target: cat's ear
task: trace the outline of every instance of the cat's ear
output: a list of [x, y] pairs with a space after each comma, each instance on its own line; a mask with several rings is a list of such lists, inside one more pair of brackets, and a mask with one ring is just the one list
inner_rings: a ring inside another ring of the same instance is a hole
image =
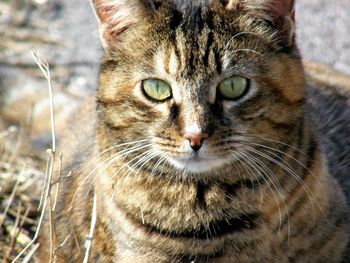
[[271, 0], [267, 5], [267, 11], [271, 17], [277, 27], [278, 31], [277, 37], [278, 36], [285, 46], [292, 46], [295, 41], [295, 17], [294, 0]]
[[112, 41], [116, 41], [125, 31], [134, 25], [140, 22], [143, 18], [147, 16], [147, 8], [146, 1], [140, 0], [90, 0], [94, 11], [99, 23], [100, 30], [101, 34], [101, 38], [104, 48], [108, 47]]
[[227, 9], [229, 10], [242, 8], [252, 12], [252, 14], [256, 14], [269, 20], [274, 23], [278, 31], [277, 36], [282, 41], [284, 45], [290, 46], [294, 43], [295, 33], [295, 17], [294, 0], [227, 0], [226, 10]]

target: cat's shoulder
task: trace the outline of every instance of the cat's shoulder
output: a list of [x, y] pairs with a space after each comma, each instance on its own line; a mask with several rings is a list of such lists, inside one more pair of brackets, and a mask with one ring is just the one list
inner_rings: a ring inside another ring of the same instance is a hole
[[333, 69], [327, 66], [315, 63], [308, 62], [304, 62], [304, 66], [306, 74], [307, 87], [306, 106], [306, 114], [311, 122], [322, 146], [326, 156], [330, 172], [338, 181], [342, 187], [347, 197], [348, 203], [350, 208], [350, 115], [350, 76]]
[[[75, 111], [70, 112], [70, 117], [68, 121], [64, 124], [59, 132], [59, 147], [62, 152], [66, 153], [69, 159], [78, 159], [82, 161], [86, 158], [88, 158], [88, 155], [92, 154], [95, 142], [95, 135], [96, 119], [95, 114], [97, 114], [96, 105], [96, 100], [94, 95], [92, 95], [87, 97]], [[73, 157], [77, 154], [79, 158]]]
[[307, 84], [308, 82], [308, 87], [317, 91], [326, 96], [329, 95], [335, 95], [349, 101], [350, 106], [350, 76], [344, 73], [325, 65], [308, 61], [304, 61], [303, 64], [305, 69]]

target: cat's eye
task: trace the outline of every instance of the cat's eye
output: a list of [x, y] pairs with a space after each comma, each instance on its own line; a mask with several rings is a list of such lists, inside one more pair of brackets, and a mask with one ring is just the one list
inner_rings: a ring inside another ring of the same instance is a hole
[[247, 78], [240, 76], [235, 76], [230, 78], [229, 78], [222, 81], [219, 85], [218, 90], [219, 94], [223, 99], [232, 100], [237, 100], [243, 97], [247, 92], [249, 88], [249, 81]]
[[151, 99], [158, 101], [164, 101], [171, 98], [172, 96], [172, 91], [170, 86], [167, 82], [157, 79], [147, 79], [142, 81], [142, 88], [145, 95]]

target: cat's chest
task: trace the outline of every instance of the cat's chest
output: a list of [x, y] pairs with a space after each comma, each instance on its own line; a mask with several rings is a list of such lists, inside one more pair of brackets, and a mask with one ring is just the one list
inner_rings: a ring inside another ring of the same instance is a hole
[[[344, 239], [344, 225], [334, 225], [327, 216], [327, 210], [333, 201], [341, 198], [330, 195], [334, 183], [318, 165], [313, 171], [322, 182], [315, 184], [311, 175], [304, 178], [304, 183], [312, 189], [313, 196], [317, 199], [318, 207], [323, 207], [323, 211], [317, 210], [309, 197], [297, 182], [285, 181], [290, 186], [283, 191], [267, 181], [259, 181], [253, 184], [246, 183], [242, 180], [238, 184], [216, 183], [211, 185], [177, 180], [170, 180], [165, 176], [149, 176], [146, 169], [134, 175], [119, 176], [107, 171], [115, 171], [116, 167], [112, 166], [96, 178], [95, 187], [97, 198], [97, 213], [104, 222], [104, 238], [100, 242], [111, 245], [110, 252], [114, 254], [115, 262], [127, 262], [132, 258], [134, 262], [261, 262], [288, 262], [292, 259], [298, 259], [293, 262], [315, 262], [315, 252], [300, 252], [320, 244], [319, 239], [326, 235]], [[325, 256], [336, 255], [343, 248], [327, 247], [322, 252]]]
[[[255, 255], [259, 255], [260, 262], [273, 262], [267, 252], [280, 245], [276, 238], [271, 237], [270, 233], [276, 230], [264, 218], [260, 211], [253, 204], [260, 204], [260, 194], [253, 198], [255, 190], [247, 189], [235, 192], [231, 187], [226, 186], [214, 186], [203, 189], [203, 185], [198, 188], [198, 184], [182, 186], [186, 189], [180, 191], [177, 187], [168, 185], [165, 190], [160, 187], [143, 189], [134, 178], [131, 185], [126, 181], [119, 185], [115, 185], [116, 192], [109, 188], [110, 184], [106, 178], [101, 183], [103, 188], [114, 192], [114, 196], [107, 190], [101, 193], [98, 208], [106, 220], [108, 231], [113, 240], [116, 262], [127, 262], [132, 257], [134, 262], [232, 262], [233, 257], [238, 262], [255, 262]], [[282, 258], [277, 262], [283, 262]]]

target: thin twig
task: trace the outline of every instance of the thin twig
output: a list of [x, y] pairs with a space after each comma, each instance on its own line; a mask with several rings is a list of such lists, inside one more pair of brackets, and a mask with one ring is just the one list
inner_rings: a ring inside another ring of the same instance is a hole
[[27, 220], [27, 218], [31, 208], [31, 205], [29, 205], [25, 211], [24, 216], [23, 214], [22, 219], [19, 226], [18, 233], [19, 235], [21, 228], [22, 230], [22, 228], [24, 224]]
[[68, 241], [70, 239], [71, 235], [70, 234], [66, 236], [66, 237], [61, 244], [60, 244], [56, 247], [56, 251], [64, 246], [65, 246], [65, 245]]
[[56, 144], [55, 127], [55, 123], [54, 104], [51, 79], [49, 63], [47, 61], [43, 61], [39, 56], [38, 52], [34, 49], [32, 49], [32, 54], [36, 63], [44, 75], [48, 83], [49, 92], [50, 106], [50, 116], [51, 122], [52, 142], [52, 152], [55, 153], [56, 151]]
[[62, 163], [63, 156], [61, 152], [60, 157], [60, 159], [58, 175], [59, 175], [58, 177], [58, 181], [57, 181], [55, 194], [53, 208], [52, 206], [52, 211], [55, 212], [57, 204], [60, 187], [60, 185], [62, 178], [62, 165], [63, 161]]
[[14, 187], [8, 200], [8, 202], [2, 215], [1, 214], [0, 223], [0, 230], [1, 228], [3, 223], [6, 217], [8, 211], [12, 203], [18, 187], [19, 185], [19, 181], [17, 178], [17, 180]]
[[[48, 210], [49, 216], [50, 242], [50, 261], [48, 262], [55, 262], [55, 257], [56, 239], [56, 235], [55, 224], [52, 206], [52, 199], [50, 193], [48, 197], [49, 198], [48, 203], [49, 201], [49, 208]], [[54, 171], [54, 162], [55, 154], [56, 153], [52, 152], [50, 167], [50, 172], [49, 170], [50, 175], [50, 177], [49, 175], [50, 180], [48, 183], [50, 189], [48, 190], [51, 192], [52, 183], [51, 185], [52, 177], [52, 175]]]
[[94, 192], [93, 208], [92, 215], [91, 223], [90, 228], [89, 234], [86, 241], [85, 247], [86, 249], [84, 258], [83, 263], [88, 263], [90, 251], [91, 249], [93, 239], [95, 226], [96, 226], [97, 214], [97, 199], [96, 192]]
[[31, 249], [25, 258], [24, 258], [22, 263], [29, 263], [31, 259], [35, 253], [38, 249], [40, 245], [39, 243], [37, 244], [34, 246], [33, 245], [32, 251]]
[[[33, 49], [32, 54], [36, 63], [44, 75], [48, 83], [49, 94], [50, 104], [50, 117], [51, 123], [52, 145], [52, 150], [51, 148], [52, 153], [51, 158], [49, 176], [49, 180], [46, 182], [49, 194], [48, 196], [49, 200], [49, 216], [50, 238], [50, 262], [55, 261], [56, 234], [55, 227], [54, 217], [53, 213], [55, 209], [56, 205], [56, 200], [54, 205], [52, 204], [52, 200], [50, 196], [51, 188], [52, 176], [54, 172], [54, 164], [56, 149], [55, 114], [54, 110], [54, 106], [52, 86], [51, 80], [50, 69], [48, 62], [41, 59], [37, 51]], [[56, 189], [57, 196], [58, 192], [59, 183]]]
[[[50, 71], [49, 64], [41, 59], [40, 58], [37, 51], [33, 49], [32, 52], [35, 61], [47, 80], [48, 84], [50, 100], [50, 115], [51, 125], [52, 145], [52, 149], [48, 151], [48, 164], [45, 176], [45, 185], [44, 194], [41, 199], [42, 205], [42, 209], [37, 228], [34, 236], [30, 243], [20, 252], [14, 260], [13, 263], [17, 262], [26, 251], [38, 240], [40, 231], [43, 223], [45, 213], [48, 207], [48, 202], [50, 206], [50, 211], [52, 210], [51, 205], [51, 200], [49, 197], [51, 192], [52, 180], [54, 169], [55, 156], [56, 148], [55, 125], [54, 105]], [[32, 256], [38, 248], [40, 244], [36, 244], [27, 256], [23, 262], [25, 262], [25, 260], [29, 261]], [[55, 247], [50, 250], [54, 251]]]
[[55, 262], [56, 252], [56, 235], [54, 218], [52, 208], [51, 210], [52, 202], [50, 196], [49, 199], [49, 221], [50, 235], [49, 233], [50, 241], [50, 258], [49, 262]]
[[40, 211], [40, 210], [42, 207], [42, 206], [44, 199], [45, 190], [47, 186], [48, 182], [49, 170], [50, 162], [50, 158], [49, 151], [48, 149], [48, 154], [46, 163], [45, 176], [43, 184], [41, 191], [41, 195], [39, 204], [37, 210]]

